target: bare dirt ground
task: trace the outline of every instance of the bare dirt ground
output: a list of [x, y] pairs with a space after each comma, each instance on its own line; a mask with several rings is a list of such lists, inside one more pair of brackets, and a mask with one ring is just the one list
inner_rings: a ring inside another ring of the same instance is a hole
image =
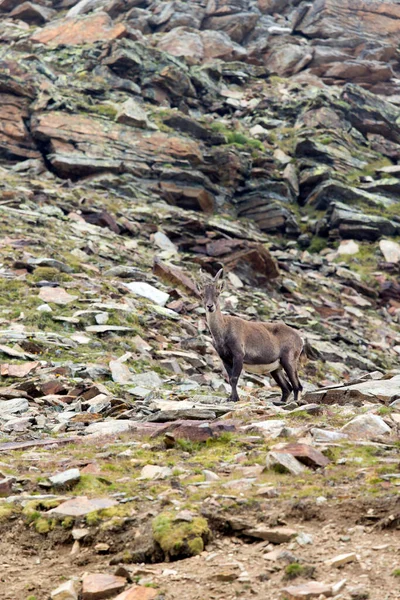
[[[75, 578], [80, 579], [85, 572], [98, 572], [115, 573], [123, 568], [132, 581], [157, 587], [160, 598], [167, 600], [232, 600], [237, 598], [269, 600], [285, 597], [280, 590], [289, 585], [296, 585], [311, 579], [331, 583], [346, 580], [345, 588], [335, 597], [339, 599], [399, 600], [400, 596], [399, 580], [393, 576], [393, 571], [399, 567], [400, 541], [398, 531], [389, 529], [381, 530], [373, 525], [356, 523], [367, 522], [377, 511], [376, 507], [341, 503], [314, 512], [315, 519], [303, 521], [284, 518], [283, 523], [299, 532], [311, 536], [311, 543], [302, 546], [296, 540], [275, 546], [264, 541], [251, 543], [240, 537], [223, 537], [216, 533], [204, 552], [198, 556], [174, 562], [143, 565], [110, 566], [110, 556], [99, 554], [93, 546], [81, 548], [77, 554], [71, 554], [72, 543], [56, 543], [57, 538], [39, 536], [22, 525], [3, 530], [0, 545], [0, 597], [4, 600], [48, 600], [51, 591], [66, 579]], [[339, 568], [327, 565], [326, 561], [338, 555], [356, 553], [356, 560]], [[289, 582], [285, 573], [286, 565], [295, 561], [305, 569], [304, 574]], [[283, 558], [272, 562], [266, 556], [274, 547], [286, 552]], [[311, 516], [310, 510], [305, 509], [304, 516]], [[390, 505], [386, 515], [390, 522]], [[280, 510], [275, 502], [274, 511]]]

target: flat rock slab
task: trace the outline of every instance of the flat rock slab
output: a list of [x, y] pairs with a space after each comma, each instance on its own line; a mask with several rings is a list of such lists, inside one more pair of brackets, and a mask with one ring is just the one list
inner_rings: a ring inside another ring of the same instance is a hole
[[76, 590], [75, 583], [73, 580], [69, 580], [60, 585], [60, 586], [51, 592], [51, 600], [78, 600], [78, 594]]
[[114, 420], [110, 421], [95, 422], [89, 425], [86, 429], [86, 433], [100, 436], [103, 435], [117, 435], [124, 432], [128, 431], [135, 427], [136, 422], [127, 420]]
[[90, 574], [85, 575], [82, 580], [82, 600], [102, 600], [111, 597], [116, 593], [122, 590], [126, 583], [126, 578], [124, 577], [101, 573]]
[[50, 483], [55, 487], [61, 487], [71, 485], [79, 481], [80, 477], [80, 472], [78, 468], [73, 468], [57, 474], [49, 478]]
[[9, 400], [0, 400], [0, 419], [2, 415], [9, 415], [26, 412], [29, 408], [29, 404], [27, 399], [23, 398], [17, 398]]
[[153, 286], [145, 282], [139, 282], [135, 281], [130, 283], [124, 284], [132, 293], [138, 296], [146, 298], [150, 300], [156, 304], [160, 306], [165, 306], [169, 298], [169, 294], [166, 293], [159, 290]]
[[333, 594], [332, 590], [332, 586], [327, 584], [312, 581], [296, 586], [290, 586], [285, 588], [281, 590], [282, 596], [286, 600], [306, 600], [315, 598], [319, 598], [320, 596], [331, 597]]
[[65, 305], [77, 300], [78, 296], [74, 296], [70, 294], [63, 288], [59, 287], [55, 288], [51, 287], [41, 287], [39, 294], [39, 298], [47, 303], [52, 303], [61, 305]]
[[191, 408], [193, 409], [169, 410], [161, 411], [151, 416], [146, 419], [150, 422], [157, 422], [161, 423], [183, 419], [196, 420], [212, 420], [216, 419], [216, 413], [210, 410]]
[[391, 429], [381, 417], [375, 414], [370, 413], [357, 416], [348, 423], [343, 426], [341, 430], [352, 438], [361, 439], [371, 439], [378, 436], [390, 434]]
[[165, 479], [172, 475], [172, 470], [168, 467], [163, 467], [155, 465], [147, 465], [142, 468], [141, 472], [140, 479], [152, 479], [150, 480]]
[[331, 461], [326, 457], [318, 450], [307, 444], [294, 443], [286, 445], [283, 449], [282, 447], [282, 451], [290, 454], [294, 457], [299, 461], [309, 467], [314, 468], [323, 467], [327, 466]]
[[11, 364], [5, 363], [0, 365], [0, 375], [19, 378], [23, 378], [32, 373], [40, 368], [41, 364], [39, 361], [32, 361], [21, 364]]
[[49, 510], [46, 514], [54, 514], [67, 517], [69, 516], [74, 517], [84, 516], [89, 513], [94, 511], [112, 507], [118, 504], [116, 501], [110, 498], [89, 498], [85, 496], [80, 496], [66, 501], [54, 508]]
[[33, 42], [58, 45], [62, 44], [69, 45], [86, 44], [120, 38], [126, 35], [126, 27], [121, 23], [115, 25], [107, 13], [100, 12], [85, 18], [71, 18], [59, 19], [38, 31], [37, 30], [31, 38]]
[[74, 442], [77, 442], [77, 438], [68, 437], [70, 438], [60, 438], [56, 439], [54, 438], [50, 438], [43, 440], [36, 440], [17, 442], [8, 442], [0, 444], [0, 451], [6, 451], [24, 449], [33, 447], [38, 446], [55, 445], [66, 444]]
[[267, 468], [272, 469], [279, 472], [285, 472], [290, 473], [293, 475], [299, 475], [304, 472], [305, 468], [300, 462], [289, 453], [285, 452], [275, 451], [270, 451], [267, 455], [266, 460], [266, 464]]
[[292, 539], [297, 536], [298, 532], [292, 529], [285, 527], [270, 528], [262, 526], [242, 531], [244, 534], [255, 538], [265, 540], [271, 543], [278, 544], [286, 543]]
[[353, 553], [348, 553], [342, 554], [327, 560], [325, 562], [328, 566], [337, 567], [339, 567], [345, 564], [356, 561], [357, 559], [356, 553], [352, 552]]
[[370, 401], [375, 402], [379, 401], [388, 405], [396, 396], [400, 396], [400, 375], [396, 375], [390, 379], [371, 380], [347, 386], [331, 388], [326, 388], [305, 394], [303, 400], [309, 402], [315, 402], [328, 405], [335, 404], [344, 405], [350, 403], [350, 404], [361, 405], [365, 402]]
[[137, 585], [132, 586], [132, 587], [118, 595], [114, 600], [153, 600], [159, 595], [159, 590]]

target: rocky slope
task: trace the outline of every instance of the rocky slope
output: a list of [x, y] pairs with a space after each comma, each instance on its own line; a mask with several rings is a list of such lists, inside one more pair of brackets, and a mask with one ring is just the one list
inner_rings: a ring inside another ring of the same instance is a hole
[[[397, 2], [345, 1], [228, 0], [152, 2], [148, 0], [73, 0], [29, 2], [0, 0], [0, 171], [0, 376], [0, 510], [1, 550], [0, 589], [5, 600], [72, 599], [234, 598], [246, 594], [265, 600], [334, 597], [338, 599], [396, 598], [399, 513], [400, 327], [400, 202], [399, 54], [400, 6]], [[307, 357], [301, 375], [306, 388], [300, 405], [274, 406], [278, 392], [266, 378], [244, 374], [240, 383], [241, 402], [235, 406], [226, 401], [229, 388], [209, 337], [195, 284], [200, 270], [212, 273], [225, 267], [224, 310], [247, 319], [283, 320], [303, 332]]]

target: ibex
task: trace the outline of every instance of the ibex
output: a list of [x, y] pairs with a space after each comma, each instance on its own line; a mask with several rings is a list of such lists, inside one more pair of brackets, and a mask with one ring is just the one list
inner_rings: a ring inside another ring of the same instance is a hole
[[203, 300], [206, 313], [207, 323], [213, 339], [214, 345], [226, 369], [231, 387], [231, 395], [228, 399], [234, 402], [238, 401], [237, 384], [243, 368], [250, 372], [261, 374], [269, 373], [282, 390], [281, 402], [285, 402], [293, 390], [294, 400], [297, 401], [299, 392], [303, 389], [298, 376], [298, 362], [303, 349], [303, 340], [295, 330], [282, 322], [272, 323], [247, 321], [243, 319], [222, 314], [219, 303], [219, 296], [223, 288], [222, 268], [210, 283], [203, 283], [199, 290]]

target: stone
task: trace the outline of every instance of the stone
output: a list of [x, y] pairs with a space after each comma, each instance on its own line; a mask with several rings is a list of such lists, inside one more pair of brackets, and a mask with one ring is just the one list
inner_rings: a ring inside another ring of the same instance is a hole
[[270, 528], [262, 526], [257, 526], [256, 528], [246, 529], [242, 532], [246, 535], [259, 539], [265, 540], [271, 543], [278, 544], [286, 543], [297, 536], [298, 532], [292, 529], [285, 527], [280, 527]]
[[213, 482], [214, 481], [219, 481], [220, 479], [219, 475], [216, 473], [207, 469], [204, 469], [202, 472], [205, 478], [205, 481]]
[[159, 590], [151, 588], [138, 585], [134, 585], [116, 597], [114, 600], [154, 600], [159, 594]]
[[87, 332], [98, 333], [98, 334], [110, 332], [127, 332], [132, 331], [131, 327], [111, 325], [91, 325], [93, 326], [88, 326], [85, 328]]
[[140, 479], [153, 479], [151, 480], [165, 479], [172, 475], [172, 470], [168, 467], [163, 467], [155, 465], [146, 465], [141, 469]]
[[169, 298], [169, 294], [166, 293], [159, 290], [153, 286], [145, 282], [131, 282], [131, 283], [122, 284], [127, 288], [134, 294], [138, 296], [146, 298], [158, 305], [164, 307], [167, 302]]
[[111, 360], [109, 363], [110, 368], [113, 381], [120, 384], [125, 384], [131, 381], [132, 374], [128, 366], [119, 360]]
[[13, 477], [6, 477], [4, 478], [0, 478], [0, 497], [7, 497], [11, 495], [12, 493], [12, 485], [15, 480]]
[[347, 553], [339, 555], [325, 561], [325, 564], [332, 567], [340, 567], [348, 563], [356, 561], [357, 559], [356, 553], [352, 552], [351, 553]]
[[394, 401], [400, 393], [400, 375], [396, 375], [388, 379], [382, 379], [367, 381], [346, 386], [326, 388], [323, 388], [314, 392], [308, 392], [303, 398], [304, 401], [315, 401], [324, 404], [339, 404], [344, 405], [352, 402], [361, 404], [365, 402], [381, 402], [387, 405]]
[[25, 412], [29, 409], [29, 405], [28, 401], [24, 398], [16, 398], [9, 400], [4, 400], [0, 401], [0, 419], [2, 415], [8, 415]]
[[[33, 361], [31, 362], [26, 362], [23, 364], [11, 364], [5, 363], [0, 365], [0, 375], [19, 378], [23, 378], [32, 373], [36, 371], [40, 368], [40, 361]], [[13, 405], [9, 405], [10, 408]]]
[[154, 371], [149, 371], [138, 374], [132, 374], [130, 381], [131, 384], [138, 386], [142, 386], [151, 390], [156, 389], [162, 387], [163, 381], [159, 375]]
[[75, 528], [71, 531], [73, 539], [76, 541], [78, 541], [85, 538], [86, 536], [90, 534], [90, 529], [84, 528]]
[[102, 600], [111, 597], [123, 589], [126, 583], [126, 578], [114, 575], [100, 573], [86, 574], [82, 579], [82, 600]]
[[339, 255], [353, 255], [358, 253], [360, 248], [359, 244], [353, 240], [342, 240], [339, 245], [336, 251]]
[[49, 478], [50, 483], [55, 487], [65, 487], [73, 484], [79, 481], [80, 477], [80, 471], [76, 467], [71, 469], [67, 470], [50, 477]]
[[172, 253], [176, 254], [178, 253], [178, 249], [176, 245], [171, 241], [167, 235], [166, 235], [161, 231], [157, 231], [154, 235], [153, 239], [156, 246], [162, 250], [172, 252]]
[[195, 283], [189, 276], [185, 274], [183, 270], [166, 264], [156, 257], [154, 261], [153, 270], [154, 274], [165, 282], [170, 285], [182, 287], [187, 292], [197, 297], [199, 294]]
[[379, 247], [384, 257], [386, 262], [390, 263], [394, 263], [396, 264], [400, 262], [400, 244], [396, 242], [389, 240], [380, 240]]
[[39, 298], [47, 303], [52, 303], [62, 305], [68, 304], [77, 300], [78, 296], [74, 296], [70, 294], [63, 288], [41, 287], [39, 294]]
[[245, 430], [250, 430], [254, 432], [262, 433], [265, 437], [274, 438], [280, 437], [284, 433], [286, 426], [286, 422], [283, 420], [273, 419], [269, 419], [271, 420], [255, 422], [245, 426]]
[[120, 106], [115, 118], [118, 123], [122, 123], [130, 126], [142, 128], [147, 129], [149, 125], [146, 111], [136, 102], [130, 97], [127, 101]]
[[266, 461], [266, 465], [268, 469], [275, 470], [279, 472], [287, 472], [293, 475], [299, 475], [304, 472], [305, 468], [299, 461], [290, 454], [283, 452], [271, 451], [267, 453]]
[[197, 64], [203, 61], [204, 57], [204, 45], [200, 32], [192, 31], [188, 31], [183, 26], [172, 30], [165, 34], [158, 43], [157, 47], [161, 50], [179, 58], [184, 58], [188, 64], [193, 65]]
[[49, 313], [53, 312], [51, 307], [47, 304], [40, 304], [36, 309], [38, 312]]
[[367, 413], [356, 417], [342, 427], [341, 430], [351, 438], [360, 439], [372, 439], [378, 436], [390, 434], [391, 429], [380, 416], [371, 413]]
[[88, 498], [85, 496], [78, 496], [62, 503], [56, 507], [49, 510], [46, 514], [55, 514], [64, 517], [78, 517], [87, 515], [89, 513], [94, 511], [112, 507], [117, 505], [116, 501], [110, 498]]
[[321, 596], [322, 597], [331, 597], [333, 594], [331, 585], [312, 581], [295, 586], [289, 586], [281, 590], [282, 596], [286, 600], [307, 600], [315, 598], [319, 600]]
[[283, 452], [291, 454], [294, 457], [299, 461], [309, 467], [313, 468], [326, 467], [331, 461], [326, 457], [318, 450], [307, 444], [295, 443], [285, 445], [282, 449]]
[[56, 13], [51, 9], [45, 7], [31, 2], [25, 2], [14, 9], [10, 14], [10, 16], [16, 19], [20, 19], [25, 22], [30, 24], [34, 24], [38, 25], [43, 24], [50, 20]]
[[121, 23], [114, 24], [108, 14], [99, 12], [84, 18], [70, 18], [60, 19], [49, 24], [40, 30], [35, 32], [31, 37], [32, 42], [37, 43], [56, 45], [73, 45], [93, 43], [99, 41], [114, 40], [125, 36], [127, 32], [125, 25]]
[[311, 433], [315, 441], [321, 443], [327, 442], [334, 443], [348, 438], [347, 435], [339, 431], [333, 430], [329, 430], [317, 428], [312, 428]]
[[134, 422], [125, 420], [109, 420], [111, 421], [96, 422], [91, 424], [86, 428], [85, 433], [98, 436], [110, 436], [117, 435], [121, 433], [126, 432], [133, 428], [134, 428]]
[[78, 593], [76, 589], [76, 583], [72, 580], [68, 580], [55, 589], [51, 593], [51, 600], [78, 600]]

